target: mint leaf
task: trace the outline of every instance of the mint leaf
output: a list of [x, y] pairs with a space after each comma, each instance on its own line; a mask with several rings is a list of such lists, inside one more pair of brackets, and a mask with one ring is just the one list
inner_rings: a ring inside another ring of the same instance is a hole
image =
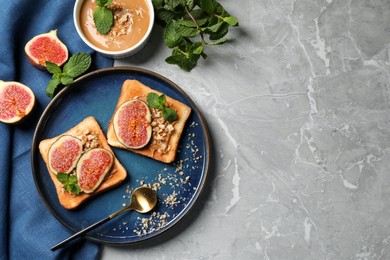
[[97, 31], [100, 33], [104, 35], [108, 33], [111, 29], [112, 26], [114, 22], [113, 11], [106, 6], [110, 5], [112, 2], [112, 0], [96, 0], [96, 3], [98, 7], [96, 7], [95, 11], [94, 9], [93, 18]]
[[163, 118], [168, 121], [171, 122], [175, 121], [177, 118], [177, 114], [175, 110], [169, 107], [164, 107], [162, 111]]
[[69, 192], [73, 194], [78, 195], [80, 192], [81, 191], [79, 185], [77, 184], [72, 184], [74, 183], [70, 184], [68, 183], [64, 185], [64, 189]]
[[216, 10], [217, 6], [217, 4], [215, 0], [200, 0], [200, 5], [203, 10], [207, 13], [210, 14], [214, 14]]
[[207, 27], [207, 31], [211, 33], [216, 33], [221, 27], [224, 23], [223, 22], [219, 22], [219, 23], [214, 24], [211, 26]]
[[152, 0], [152, 4], [153, 4], [155, 10], [160, 10], [158, 9], [163, 8], [164, 2], [164, 0]]
[[61, 80], [56, 78], [54, 78], [50, 80], [46, 89], [46, 93], [48, 97], [53, 98], [55, 91], [57, 87], [57, 86], [61, 84]]
[[55, 79], [61, 79], [61, 78], [63, 75], [62, 71], [60, 69], [60, 72], [53, 74], [52, 78]]
[[185, 0], [167, 0], [166, 2], [167, 6], [171, 8], [172, 10], [179, 6], [179, 5], [183, 6], [187, 3], [186, 2]]
[[70, 175], [68, 181], [69, 184], [76, 184], [77, 183], [77, 179], [76, 175]]
[[197, 27], [194, 21], [192, 20], [180, 20], [176, 22], [178, 23], [178, 24], [182, 26], [190, 27], [195, 28]]
[[181, 66], [182, 62], [186, 59], [186, 56], [183, 54], [172, 54], [172, 55], [166, 58], [165, 60], [168, 64], [177, 65], [181, 68], [187, 71], [189, 71], [189, 69], [185, 69]]
[[54, 74], [61, 73], [61, 68], [56, 64], [49, 61], [46, 61], [46, 69], [47, 69], [49, 73]]
[[208, 20], [207, 18], [202, 18], [204, 19], [199, 19], [195, 22], [197, 22], [197, 24], [192, 20], [181, 20], [177, 21], [178, 24], [183, 26], [195, 28], [196, 28], [198, 24], [198, 26], [202, 26], [206, 24]]
[[196, 36], [201, 32], [198, 29], [184, 26], [179, 25], [181, 24], [177, 24], [176, 23], [175, 28], [176, 33], [182, 36], [191, 38]]
[[93, 18], [96, 28], [98, 32], [104, 35], [108, 33], [110, 31], [113, 24], [113, 14], [112, 10], [106, 7], [99, 6], [94, 10], [93, 17]]
[[79, 194], [81, 191], [80, 186], [77, 184], [75, 184], [71, 186], [70, 192], [76, 195], [80, 195]]
[[72, 77], [65, 76], [61, 76], [60, 78], [62, 86], [63, 85], [68, 85], [72, 83], [74, 82], [72, 81], [74, 81]]
[[176, 111], [169, 107], [166, 107], [166, 95], [164, 94], [159, 95], [155, 93], [151, 92], [147, 95], [147, 102], [150, 107], [157, 109], [162, 110], [162, 114], [164, 119], [170, 122], [176, 121], [177, 117]]
[[166, 101], [166, 96], [167, 95], [163, 94], [159, 96], [158, 99], [159, 102], [162, 107], [165, 105]]
[[175, 13], [172, 11], [170, 11], [165, 9], [161, 9], [156, 11], [157, 17], [159, 19], [165, 23], [167, 24], [170, 21], [175, 18]]
[[74, 175], [70, 175], [65, 173], [59, 172], [57, 174], [57, 178], [63, 185], [64, 183], [64, 188], [65, 190], [77, 195], [81, 192], [80, 188], [78, 184], [77, 177]]
[[[200, 9], [195, 9], [191, 11], [189, 15], [187, 12], [184, 16], [184, 19], [188, 20], [194, 18], [197, 22], [200, 20], [204, 19], [208, 20], [210, 17], [204, 10]], [[192, 18], [191, 17], [192, 15]]]
[[64, 66], [63, 71], [66, 75], [66, 76], [74, 78], [82, 74], [83, 73], [90, 67], [91, 63], [91, 57], [89, 54], [80, 52], [72, 56], [69, 60]]
[[203, 44], [200, 42], [190, 43], [192, 42], [186, 42], [185, 44], [178, 47], [175, 47], [172, 52], [172, 55], [167, 58], [166, 57], [166, 62], [170, 64], [174, 64], [178, 65], [181, 69], [188, 71], [190, 71], [196, 66], [197, 62], [200, 57], [206, 58], [207, 56], [203, 51]]
[[225, 17], [224, 16], [223, 21], [227, 23], [231, 26], [238, 26], [238, 19], [234, 16], [227, 16], [229, 17]]
[[165, 60], [168, 64], [172, 64], [177, 65], [182, 69], [186, 71], [191, 71], [196, 65], [196, 61], [192, 61], [194, 60], [189, 58], [189, 57], [190, 56], [183, 53], [175, 53], [177, 54], [173, 54], [165, 59]]
[[200, 43], [194, 43], [194, 44], [191, 50], [193, 54], [200, 54], [198, 55], [202, 54], [202, 53], [204, 49], [203, 45]]
[[216, 32], [210, 33], [210, 35], [209, 39], [212, 40], [218, 40], [224, 37], [228, 32], [229, 25], [227, 23], [223, 23], [220, 27]]
[[171, 21], [167, 25], [164, 32], [164, 41], [166, 45], [170, 48], [172, 48], [176, 46], [181, 42], [183, 38], [182, 37], [178, 32], [177, 34], [177, 27], [176, 23]]
[[226, 42], [227, 42], [228, 39], [227, 38], [223, 38], [215, 41], [207, 42], [207, 45], [220, 45]]
[[69, 177], [69, 175], [65, 173], [59, 172], [57, 174], [57, 178], [60, 182], [64, 184], [65, 183], [68, 181]]
[[152, 92], [147, 95], [147, 102], [150, 107], [157, 109], [162, 109], [165, 102], [162, 104], [161, 104], [159, 95], [155, 93]]
[[107, 6], [112, 3], [112, 0], [96, 0], [97, 7], [98, 6], [102, 6], [100, 7]]
[[167, 46], [171, 48], [178, 45], [182, 42], [184, 36], [185, 37], [189, 37], [191, 38], [197, 36], [200, 32], [198, 29], [186, 26], [184, 26], [179, 24], [181, 23], [174, 20], [172, 20], [172, 21], [168, 23], [166, 28], [164, 32], [164, 40]]

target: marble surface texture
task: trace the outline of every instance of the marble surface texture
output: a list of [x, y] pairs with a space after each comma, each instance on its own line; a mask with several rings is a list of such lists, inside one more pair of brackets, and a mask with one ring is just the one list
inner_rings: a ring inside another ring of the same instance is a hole
[[103, 259], [390, 259], [390, 0], [220, 0], [226, 9], [239, 18], [240, 27], [232, 29], [228, 35], [231, 41], [223, 46], [206, 48], [209, 57], [188, 73], [164, 62], [170, 51], [162, 42], [162, 27], [156, 27], [147, 46], [135, 56], [116, 61], [115, 65], [131, 65], [152, 70], [172, 80], [191, 96], [205, 117], [210, 131], [213, 149], [211, 159], [212, 163], [206, 188], [193, 210], [172, 229], [158, 238], [145, 244], [127, 247], [104, 246]]

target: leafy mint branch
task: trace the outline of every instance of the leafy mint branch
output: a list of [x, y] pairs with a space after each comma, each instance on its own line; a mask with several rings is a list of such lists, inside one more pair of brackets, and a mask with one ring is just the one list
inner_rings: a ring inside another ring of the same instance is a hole
[[231, 16], [224, 8], [224, 7], [215, 0], [153, 0], [154, 7], [158, 20], [165, 26], [164, 35], [164, 41], [167, 46], [172, 49], [172, 55], [166, 58], [166, 62], [170, 64], [175, 64], [187, 71], [192, 70], [196, 65], [200, 57], [208, 58], [204, 51], [206, 45], [221, 45], [227, 41], [226, 35], [231, 27], [238, 26], [238, 20], [235, 16]]
[[49, 82], [46, 91], [47, 96], [51, 98], [54, 96], [56, 90], [59, 85], [68, 85], [73, 83], [74, 79], [82, 74], [87, 71], [91, 64], [91, 56], [86, 53], [81, 52], [71, 56], [67, 63], [66, 63], [62, 70], [57, 64], [47, 61], [46, 62], [46, 67], [48, 72], [52, 74], [52, 78]]

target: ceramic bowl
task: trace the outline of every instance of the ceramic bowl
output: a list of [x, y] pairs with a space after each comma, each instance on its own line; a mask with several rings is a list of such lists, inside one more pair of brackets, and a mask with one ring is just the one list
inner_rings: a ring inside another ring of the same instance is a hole
[[136, 53], [144, 47], [148, 40], [150, 36], [154, 23], [154, 10], [152, 0], [145, 0], [147, 4], [150, 18], [149, 22], [149, 26], [146, 33], [142, 39], [138, 43], [131, 47], [123, 50], [117, 51], [110, 51], [99, 48], [90, 41], [87, 38], [84, 34], [81, 26], [79, 17], [82, 5], [85, 0], [76, 0], [73, 11], [73, 18], [75, 27], [78, 33], [81, 38], [89, 47], [105, 56], [116, 59], [128, 57]]

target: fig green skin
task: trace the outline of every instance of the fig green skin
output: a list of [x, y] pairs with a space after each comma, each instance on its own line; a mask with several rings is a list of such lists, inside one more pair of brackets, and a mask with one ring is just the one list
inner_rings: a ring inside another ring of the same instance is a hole
[[[85, 193], [92, 193], [98, 188], [105, 178], [108, 172], [110, 172], [110, 171], [114, 164], [114, 156], [112, 152], [104, 148], [94, 148], [82, 154], [77, 163], [76, 168], [76, 174], [81, 191]], [[89, 155], [94, 151], [98, 151], [96, 150], [101, 150], [108, 153], [110, 155], [111, 161], [110, 165], [106, 167], [104, 171], [100, 176], [98, 180], [92, 189], [87, 189], [83, 188], [79, 181], [82, 176], [81, 168], [84, 161], [89, 158]]]
[[[152, 119], [151, 113], [149, 107], [146, 103], [141, 100], [135, 98], [135, 99], [130, 100], [123, 103], [119, 106], [115, 113], [113, 121], [113, 126], [114, 132], [119, 142], [125, 147], [131, 149], [139, 149], [144, 147], [149, 144], [152, 134], [152, 127], [150, 123], [151, 123]], [[133, 146], [129, 145], [120, 137], [119, 132], [118, 118], [119, 114], [124, 107], [127, 106], [136, 101], [137, 101], [141, 102], [146, 109], [147, 112], [145, 116], [146, 121], [149, 123], [149, 127], [147, 129], [147, 137], [145, 141], [142, 145], [137, 146]]]
[[48, 151], [48, 162], [49, 168], [51, 172], [57, 175], [58, 171], [57, 171], [54, 169], [52, 167], [50, 162], [51, 154], [54, 150], [52, 149], [54, 149], [60, 145], [58, 142], [65, 141], [68, 139], [70, 139], [74, 140], [78, 143], [80, 147], [80, 151], [78, 156], [77, 156], [73, 162], [72, 166], [66, 171], [63, 171], [63, 173], [69, 174], [76, 166], [79, 160], [82, 155], [83, 151], [83, 146], [82, 141], [78, 138], [74, 136], [68, 135], [62, 135], [51, 145]]
[[30, 104], [24, 112], [24, 115], [22, 116], [15, 115], [15, 116], [7, 120], [4, 120], [0, 119], [0, 123], [1, 122], [12, 125], [16, 125], [21, 123], [25, 121], [32, 113], [35, 107], [36, 101], [35, 95], [31, 89], [25, 85], [19, 82], [9, 81], [11, 82], [5, 82], [1, 80], [0, 81], [0, 92], [9, 85], [16, 85], [21, 88], [28, 93], [31, 97], [31, 102]]

